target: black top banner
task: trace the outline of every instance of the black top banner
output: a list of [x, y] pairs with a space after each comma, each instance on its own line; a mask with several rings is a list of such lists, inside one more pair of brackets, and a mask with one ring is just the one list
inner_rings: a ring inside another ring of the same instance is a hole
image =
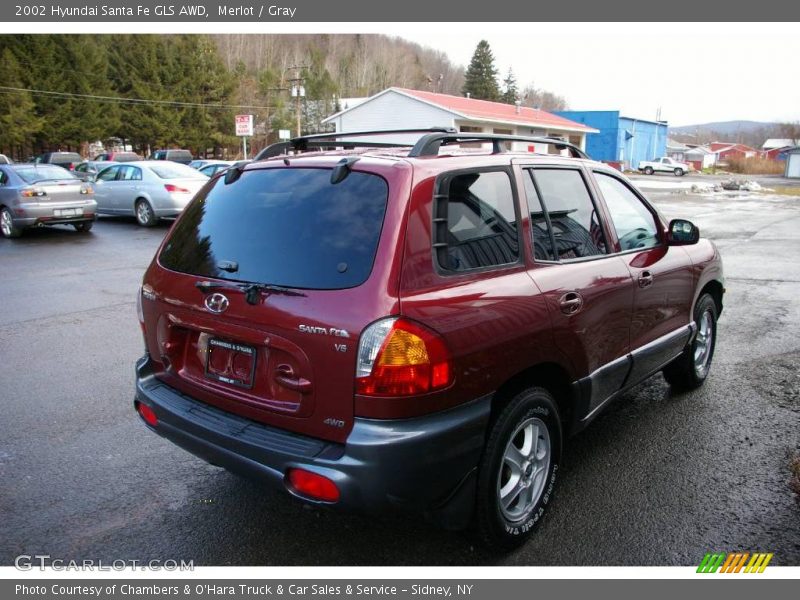
[[140, 22], [231, 22], [439, 22], [451, 24], [461, 22], [550, 22], [558, 21], [591, 22], [641, 21], [668, 22], [783, 22], [800, 20], [800, 3], [783, 0], [762, 0], [758, 2], [675, 0], [656, 2], [645, 0], [615, 0], [582, 3], [545, 0], [522, 2], [518, 0], [493, 0], [489, 2], [473, 0], [335, 0], [274, 0], [270, 2], [235, 1], [227, 2], [201, 0], [197, 2], [177, 2], [144, 0], [108, 0], [96, 3], [91, 0], [18, 1], [0, 4], [0, 22]]

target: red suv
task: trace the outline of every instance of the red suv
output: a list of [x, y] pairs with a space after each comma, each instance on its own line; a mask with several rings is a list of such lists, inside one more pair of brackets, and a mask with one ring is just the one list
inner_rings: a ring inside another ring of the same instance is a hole
[[[724, 291], [720, 253], [688, 220], [666, 221], [623, 175], [558, 140], [427, 130], [413, 146], [333, 134], [300, 138], [268, 148], [266, 159], [236, 167], [210, 180], [173, 226], [145, 275], [138, 304], [147, 353], [137, 364], [136, 410], [152, 430], [213, 464], [256, 477], [310, 503], [366, 511], [398, 510], [421, 514], [449, 528], [464, 528], [474, 519], [485, 542], [496, 548], [509, 549], [525, 541], [553, 498], [565, 438], [588, 425], [613, 398], [660, 370], [673, 387], [691, 389], [703, 384], [711, 364]], [[534, 143], [571, 151], [572, 157], [513, 151]]]

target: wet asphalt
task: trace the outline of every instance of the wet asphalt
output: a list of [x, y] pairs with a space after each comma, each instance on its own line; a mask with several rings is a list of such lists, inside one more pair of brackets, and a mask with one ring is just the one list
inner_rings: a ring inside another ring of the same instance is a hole
[[481, 550], [470, 533], [447, 533], [412, 519], [389, 516], [377, 520], [304, 507], [288, 497], [204, 463], [145, 429], [132, 409], [134, 362], [143, 352], [134, 299], [143, 272], [170, 224], [144, 230], [128, 219], [102, 218], [88, 236], [66, 228], [32, 231], [20, 240], [0, 240], [0, 565], [10, 565], [18, 554], [45, 554], [65, 560], [191, 560], [200, 565], [696, 565], [707, 551], [745, 550], [776, 553], [772, 564], [800, 565], [800, 507], [789, 487], [789, 459], [800, 447], [800, 198], [759, 194], [706, 197], [660, 191], [648, 194], [668, 217], [689, 217], [720, 246], [725, 262], [727, 291], [712, 372], [703, 389], [673, 396], [660, 374], [623, 396], [585, 431], [569, 441], [555, 501], [531, 542], [513, 554], [495, 557]]

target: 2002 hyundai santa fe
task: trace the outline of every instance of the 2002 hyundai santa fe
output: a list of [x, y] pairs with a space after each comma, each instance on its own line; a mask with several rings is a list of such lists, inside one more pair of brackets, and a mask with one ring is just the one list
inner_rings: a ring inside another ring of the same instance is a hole
[[[497, 549], [509, 549], [525, 541], [553, 497], [565, 438], [588, 424], [615, 396], [661, 370], [672, 387], [693, 388], [703, 384], [711, 363], [724, 290], [720, 255], [688, 220], [666, 221], [619, 172], [586, 158], [575, 146], [551, 140], [427, 130], [414, 145], [390, 147], [341, 134], [300, 138], [267, 149], [267, 159], [236, 167], [205, 185], [171, 230], [144, 277], [138, 306], [147, 352], [137, 365], [136, 408], [145, 422], [159, 434], [212, 463], [271, 482], [308, 502], [367, 511], [398, 509], [422, 514], [450, 528], [464, 528], [474, 519], [483, 540]], [[508, 144], [551, 144], [573, 156], [505, 151]]]

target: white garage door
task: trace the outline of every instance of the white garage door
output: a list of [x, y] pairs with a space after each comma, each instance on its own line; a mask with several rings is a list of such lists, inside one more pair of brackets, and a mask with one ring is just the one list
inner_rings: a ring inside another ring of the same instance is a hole
[[787, 157], [787, 165], [786, 176], [794, 178], [800, 178], [800, 154], [789, 154]]

